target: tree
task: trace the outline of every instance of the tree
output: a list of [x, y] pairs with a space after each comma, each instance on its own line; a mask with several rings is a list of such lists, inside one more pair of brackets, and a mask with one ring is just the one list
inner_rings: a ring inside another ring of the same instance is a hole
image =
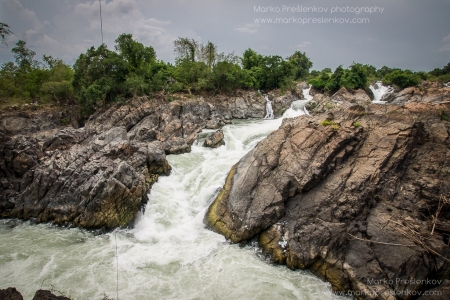
[[9, 28], [9, 25], [8, 25], [4, 23], [0, 22], [0, 35], [1, 43], [7, 45], [6, 40], [6, 35], [8, 35], [12, 34], [12, 32]]
[[383, 79], [383, 84], [386, 85], [394, 85], [403, 89], [408, 87], [415, 86], [420, 83], [420, 81], [417, 75], [413, 74], [411, 71], [407, 70], [396, 70], [386, 75]]
[[173, 73], [174, 76], [177, 81], [182, 84], [182, 89], [186, 90], [190, 94], [192, 94], [192, 91], [198, 91], [209, 87], [209, 79], [211, 72], [210, 68], [206, 64], [202, 62], [196, 62], [189, 59], [184, 59], [179, 61], [178, 59], [176, 67]]
[[325, 85], [325, 90], [332, 94], [339, 90], [342, 85], [341, 81], [343, 76], [345, 72], [341, 65], [339, 66], [338, 66]]
[[367, 87], [368, 83], [368, 77], [365, 69], [363, 65], [359, 63], [353, 63], [350, 67], [349, 69], [345, 70], [343, 75], [341, 78], [341, 86], [343, 86], [347, 88], [348, 89], [355, 90], [360, 88], [364, 89]]
[[116, 43], [115, 48], [119, 54], [128, 64], [130, 72], [145, 72], [148, 67], [155, 62], [156, 58], [156, 54], [152, 46], [145, 46], [141, 43], [133, 39], [131, 34], [121, 34], [115, 41]]
[[182, 60], [187, 59], [192, 62], [196, 61], [195, 60], [196, 54], [198, 50], [199, 43], [196, 41], [192, 39], [186, 38], [178, 38], [178, 39], [174, 41], [174, 52], [176, 56], [176, 60]]
[[259, 54], [253, 50], [249, 48], [243, 54], [242, 61], [242, 65], [243, 69], [248, 70], [250, 70], [255, 67], [259, 67], [262, 61], [262, 55]]
[[203, 45], [200, 46], [200, 57], [199, 61], [201, 61], [205, 63], [208, 67], [212, 69], [216, 61], [217, 57], [217, 48], [214, 44], [209, 41], [208, 42], [205, 46]]
[[308, 76], [309, 72], [309, 70], [312, 66], [313, 64], [309, 59], [304, 52], [296, 51], [294, 54], [287, 58], [287, 60], [291, 63], [294, 70], [294, 79], [296, 80], [300, 79], [304, 79]]
[[15, 60], [21, 70], [25, 72], [30, 70], [32, 66], [34, 63], [33, 59], [36, 54], [35, 52], [30, 49], [29, 50], [26, 46], [26, 42], [22, 40], [20, 40], [16, 43], [16, 47], [13, 48], [12, 51], [14, 54]]
[[86, 116], [94, 112], [95, 108], [100, 107], [108, 103], [115, 101], [118, 97], [126, 94], [126, 88], [125, 86], [126, 78], [129, 72], [129, 64], [118, 54], [109, 50], [105, 44], [103, 44], [97, 48], [91, 47], [85, 54], [81, 54], [74, 65], [74, 75], [73, 84], [75, 95], [80, 106], [81, 113]]

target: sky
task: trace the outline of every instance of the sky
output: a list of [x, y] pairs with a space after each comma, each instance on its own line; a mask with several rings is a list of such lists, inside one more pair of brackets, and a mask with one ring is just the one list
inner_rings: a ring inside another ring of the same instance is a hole
[[[219, 52], [242, 54], [246, 49], [251, 48], [261, 54], [288, 57], [296, 51], [305, 52], [313, 63], [313, 69], [321, 70], [326, 67], [335, 68], [340, 65], [346, 67], [355, 62], [375, 65], [378, 69], [384, 65], [405, 69], [429, 71], [447, 64], [450, 60], [450, 0], [362, 0], [203, 0], [101, 0], [103, 40], [109, 49], [114, 49], [114, 41], [121, 33], [131, 33], [136, 40], [155, 49], [158, 58], [168, 62], [174, 62], [173, 41], [180, 37], [188, 37], [203, 43], [211, 41], [218, 47]], [[92, 46], [99, 46], [102, 42], [99, 0], [0, 0], [0, 21], [9, 25], [13, 34], [7, 37], [7, 45], [0, 45], [0, 63], [14, 60], [11, 50], [19, 39], [26, 41], [28, 47], [37, 53], [36, 59], [40, 60], [44, 54], [60, 58], [72, 66], [78, 56]]]

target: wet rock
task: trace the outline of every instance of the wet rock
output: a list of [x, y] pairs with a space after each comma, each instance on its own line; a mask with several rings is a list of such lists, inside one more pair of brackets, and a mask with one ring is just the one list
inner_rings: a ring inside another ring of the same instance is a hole
[[10, 287], [6, 289], [0, 289], [0, 300], [23, 300], [23, 297], [20, 292], [17, 291], [16, 288]]
[[70, 298], [63, 296], [58, 296], [54, 295], [51, 291], [47, 290], [38, 290], [33, 298], [33, 300], [70, 300]]
[[402, 106], [370, 104], [361, 105], [344, 100], [329, 111], [310, 117], [303, 116], [284, 120], [280, 128], [261, 142], [231, 169], [223, 188], [204, 216], [208, 227], [236, 243], [258, 237], [259, 245], [278, 263], [282, 263], [293, 269], [308, 269], [331, 283], [334, 289], [359, 291], [367, 295], [383, 292], [379, 299], [387, 299], [394, 293], [404, 293], [399, 299], [410, 299], [408, 292], [430, 288], [423, 285], [422, 280], [447, 277], [450, 269], [446, 221], [450, 221], [450, 206], [445, 205], [439, 216], [439, 230], [430, 236], [431, 223], [442, 199], [450, 199], [450, 165], [447, 160], [450, 156], [450, 123], [441, 119], [441, 111], [449, 109], [448, 104], [407, 103]]
[[206, 147], [213, 148], [217, 148], [223, 145], [225, 145], [224, 139], [224, 135], [222, 131], [221, 130], [217, 130], [217, 131], [208, 135], [204, 142], [203, 146]]

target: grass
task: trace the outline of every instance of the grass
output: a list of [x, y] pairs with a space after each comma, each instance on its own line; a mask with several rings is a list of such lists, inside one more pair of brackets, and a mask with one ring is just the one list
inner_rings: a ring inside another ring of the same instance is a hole
[[328, 126], [333, 125], [333, 122], [327, 119], [324, 120], [319, 123], [319, 124], [323, 126]]
[[355, 127], [356, 127], [356, 128], [361, 126], [361, 123], [359, 122], [355, 122], [351, 125]]
[[450, 121], [450, 117], [445, 110], [441, 110], [441, 120], [449, 122]]
[[339, 124], [333, 122], [327, 119], [324, 120], [319, 123], [319, 124], [323, 126], [331, 126], [331, 128], [335, 129], [333, 130], [338, 130], [340, 126], [339, 125]]

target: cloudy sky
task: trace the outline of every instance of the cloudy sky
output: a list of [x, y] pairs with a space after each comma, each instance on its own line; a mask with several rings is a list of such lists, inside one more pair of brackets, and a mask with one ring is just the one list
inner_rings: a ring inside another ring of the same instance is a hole
[[[178, 37], [190, 37], [205, 43], [210, 40], [217, 45], [220, 52], [233, 52], [240, 55], [249, 47], [262, 54], [287, 56], [298, 50], [306, 53], [314, 63], [313, 69], [334, 68], [340, 65], [349, 66], [353, 61], [372, 64], [378, 67], [387, 66], [429, 71], [436, 67], [442, 67], [450, 61], [450, 0], [368, 0], [364, 1], [356, 0], [197, 0], [101, 0], [102, 9], [104, 42], [113, 50], [115, 38], [122, 33], [130, 33], [140, 42], [154, 47], [160, 59], [173, 62], [173, 41]], [[7, 38], [8, 46], [0, 45], [0, 63], [13, 60], [11, 50], [19, 39], [26, 40], [28, 47], [36, 51], [38, 60], [45, 54], [64, 59], [66, 63], [73, 64], [76, 58], [91, 46], [99, 46], [101, 41], [99, 1], [89, 0], [0, 0], [0, 21], [9, 25], [14, 34]]]

